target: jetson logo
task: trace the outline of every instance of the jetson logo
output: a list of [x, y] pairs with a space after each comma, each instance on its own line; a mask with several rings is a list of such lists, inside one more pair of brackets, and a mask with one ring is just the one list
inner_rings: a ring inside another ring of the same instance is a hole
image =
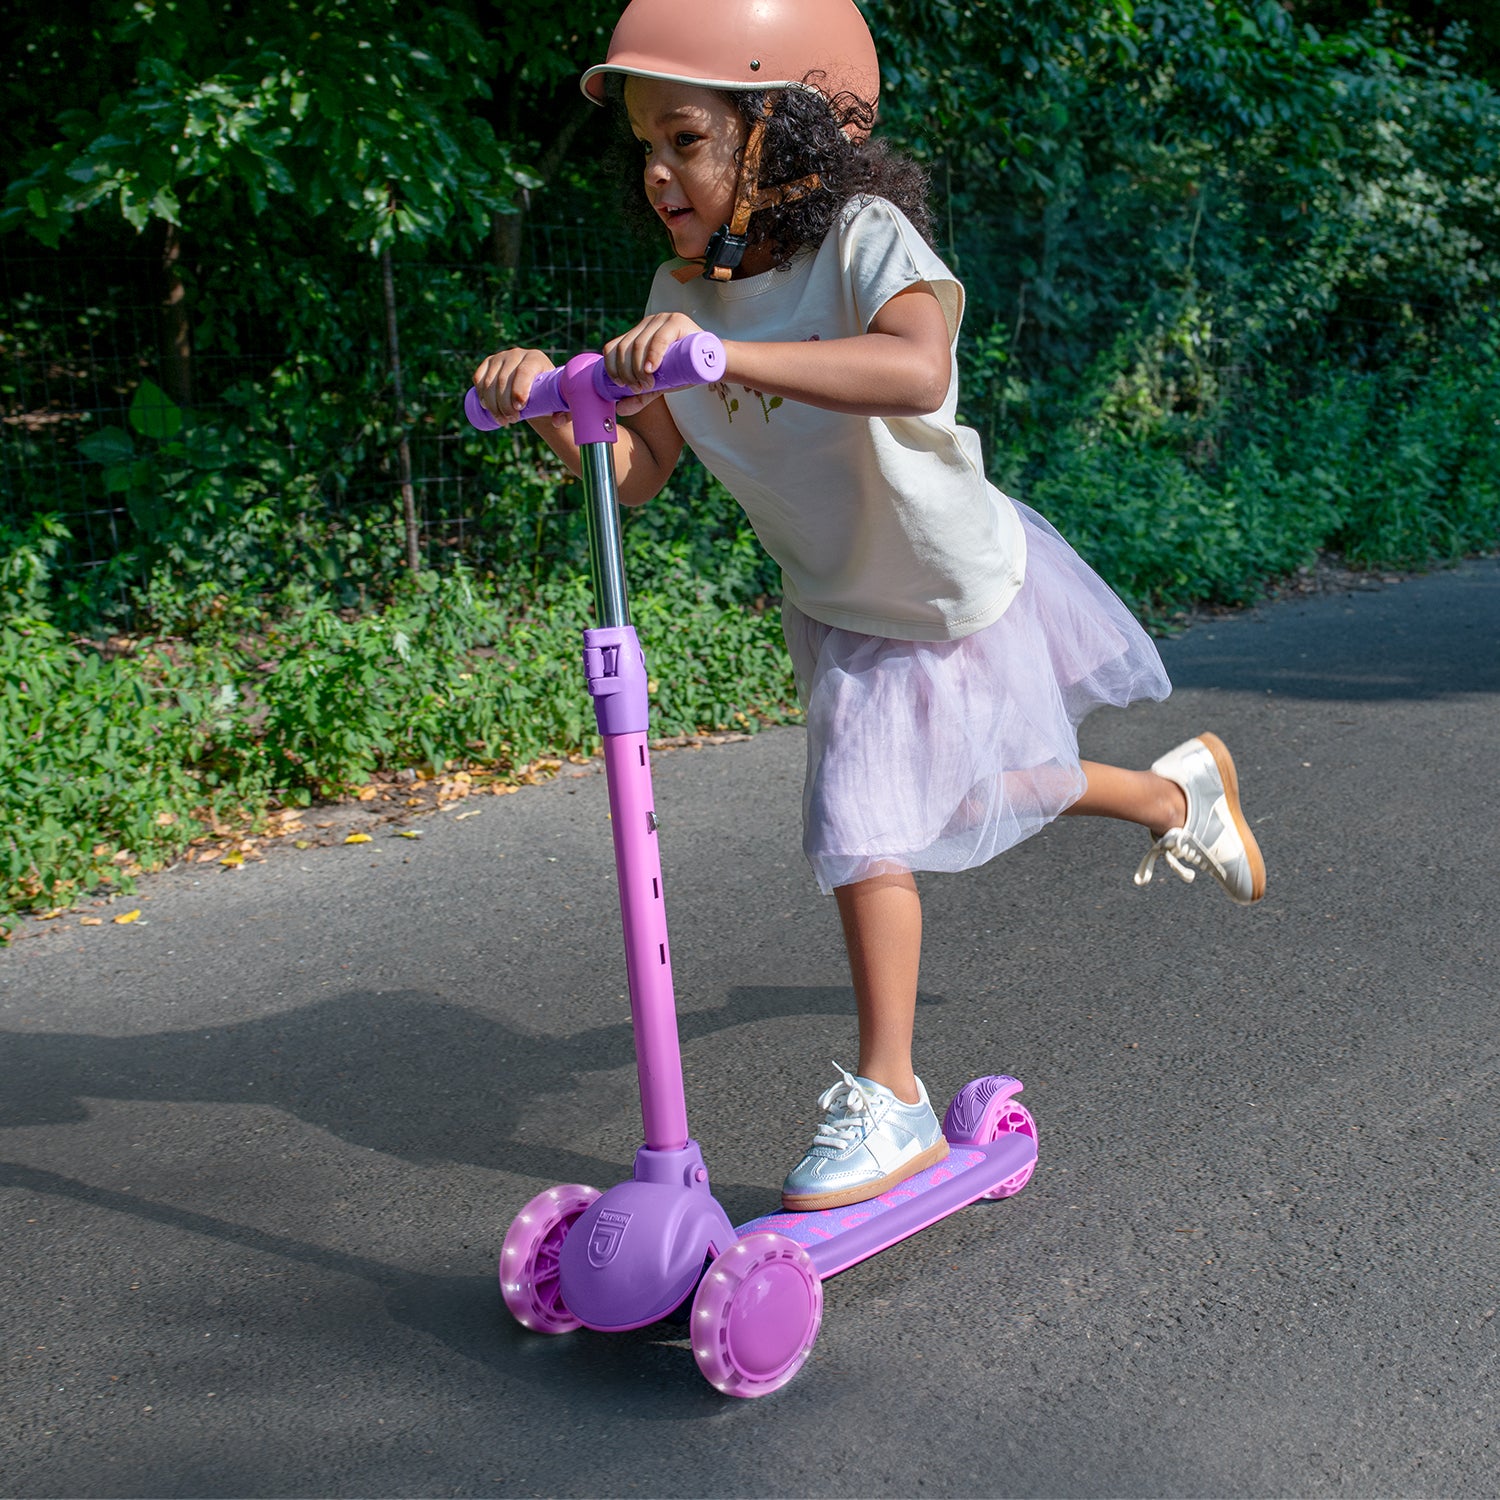
[[631, 1214], [623, 1212], [606, 1210], [598, 1214], [588, 1245], [588, 1259], [595, 1268], [602, 1269], [612, 1261], [618, 1252], [625, 1232], [631, 1220]]

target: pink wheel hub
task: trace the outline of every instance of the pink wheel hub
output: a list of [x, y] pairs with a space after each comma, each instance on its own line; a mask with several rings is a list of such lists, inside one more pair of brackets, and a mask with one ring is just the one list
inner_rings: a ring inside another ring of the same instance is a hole
[[595, 1188], [574, 1184], [554, 1187], [530, 1200], [512, 1223], [503, 1243], [498, 1272], [502, 1297], [510, 1313], [526, 1328], [549, 1335], [569, 1332], [582, 1325], [565, 1307], [560, 1292], [559, 1260], [564, 1240], [573, 1224], [601, 1194]]
[[695, 1359], [706, 1379], [724, 1394], [751, 1398], [773, 1392], [789, 1381], [805, 1363], [821, 1326], [822, 1284], [804, 1248], [770, 1231], [748, 1235], [712, 1262], [695, 1296], [690, 1326]]

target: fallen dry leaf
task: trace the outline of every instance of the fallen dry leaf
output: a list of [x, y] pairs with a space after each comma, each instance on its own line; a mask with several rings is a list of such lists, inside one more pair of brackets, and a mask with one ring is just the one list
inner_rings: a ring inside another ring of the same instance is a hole
[[223, 866], [231, 868], [238, 868], [243, 866], [245, 856], [242, 852], [236, 851], [226, 855], [219, 861]]
[[343, 842], [347, 845], [356, 844], [362, 844], [371, 841], [371, 836], [363, 833], [350, 833]]
[[113, 918], [114, 925], [124, 925], [136, 922], [140, 918], [141, 913], [140, 909], [135, 909], [127, 913], [120, 914]]
[[420, 830], [403, 830], [398, 832], [396, 836], [408, 839], [420, 839], [423, 835]]
[[99, 926], [103, 925], [103, 919], [96, 917], [84, 917], [80, 919], [80, 925], [93, 926]]

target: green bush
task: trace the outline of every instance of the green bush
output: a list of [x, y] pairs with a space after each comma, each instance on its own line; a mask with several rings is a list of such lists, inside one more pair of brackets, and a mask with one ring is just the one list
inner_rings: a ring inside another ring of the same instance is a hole
[[1500, 325], [1491, 311], [1476, 310], [1434, 333], [1415, 336], [1372, 369], [1330, 361], [1307, 371], [1272, 365], [1241, 385], [1235, 406], [1225, 406], [1210, 427], [1159, 416], [1134, 433], [1109, 420], [1078, 421], [1062, 427], [1020, 467], [1017, 492], [1049, 517], [1135, 609], [1156, 619], [1193, 602], [1243, 603], [1328, 549], [1365, 568], [1422, 567], [1500, 548]]
[[[138, 874], [169, 862], [205, 831], [233, 822], [250, 827], [273, 806], [301, 806], [352, 791], [380, 770], [462, 764], [516, 772], [542, 757], [595, 751], [598, 738], [580, 667], [581, 632], [592, 614], [586, 579], [483, 581], [464, 568], [401, 579], [386, 606], [360, 614], [325, 592], [281, 597], [276, 618], [220, 617], [194, 641], [142, 638], [115, 652], [69, 638], [36, 609], [47, 567], [47, 544], [34, 533], [11, 541], [0, 575], [17, 584], [17, 605], [0, 623], [0, 821], [0, 932], [20, 912], [71, 903], [95, 887], [129, 890]], [[645, 535], [631, 542], [636, 565], [649, 580], [636, 597], [635, 612], [651, 671], [655, 732], [666, 736], [706, 727], [751, 729], [796, 715], [777, 617], [731, 597], [761, 567], [740, 541], [724, 545], [722, 570], [705, 548], [667, 548]]]
[[102, 883], [128, 888], [135, 873], [161, 864], [241, 798], [255, 796], [253, 787], [211, 788], [195, 771], [207, 726], [225, 705], [212, 695], [211, 686], [150, 651], [135, 659], [107, 659], [92, 647], [75, 645], [44, 620], [7, 619], [0, 623], [0, 750], [6, 772], [0, 779], [0, 929], [8, 912], [66, 903]]

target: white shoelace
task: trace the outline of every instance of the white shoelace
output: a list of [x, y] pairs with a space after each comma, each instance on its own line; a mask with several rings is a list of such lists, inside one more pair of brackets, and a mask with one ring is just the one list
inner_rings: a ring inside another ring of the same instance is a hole
[[1202, 844], [1183, 827], [1170, 830], [1152, 845], [1138, 867], [1134, 881], [1140, 887], [1150, 883], [1158, 857], [1165, 857], [1170, 867], [1187, 883], [1193, 882], [1199, 870], [1210, 870], [1215, 863]]
[[813, 1148], [824, 1147], [841, 1152], [861, 1140], [880, 1120], [875, 1108], [881, 1100], [869, 1096], [855, 1077], [834, 1062], [841, 1075], [840, 1081], [829, 1087], [819, 1098], [817, 1106], [826, 1113], [814, 1137]]

